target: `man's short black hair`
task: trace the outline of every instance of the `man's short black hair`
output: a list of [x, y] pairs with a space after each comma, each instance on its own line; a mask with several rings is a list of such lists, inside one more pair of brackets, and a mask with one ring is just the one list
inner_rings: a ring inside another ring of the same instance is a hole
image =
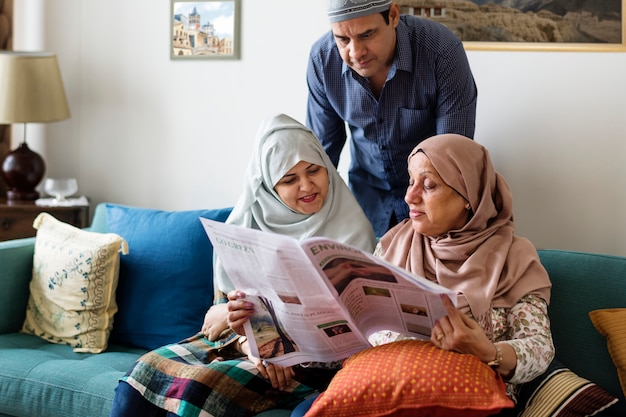
[[381, 16], [382, 15], [384, 19], [386, 24], [388, 25], [390, 21], [389, 19], [389, 15], [390, 9], [386, 9], [388, 10], [381, 12]]

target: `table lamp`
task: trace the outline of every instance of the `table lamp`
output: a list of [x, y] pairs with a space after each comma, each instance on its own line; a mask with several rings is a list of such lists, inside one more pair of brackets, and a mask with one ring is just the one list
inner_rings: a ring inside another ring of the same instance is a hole
[[0, 51], [0, 124], [24, 123], [24, 131], [22, 143], [5, 157], [1, 166], [1, 173], [8, 187], [7, 202], [36, 200], [40, 195], [35, 189], [45, 175], [45, 164], [43, 158], [26, 145], [26, 123], [42, 123], [63, 120], [71, 117], [56, 55], [48, 52], [34, 52]]

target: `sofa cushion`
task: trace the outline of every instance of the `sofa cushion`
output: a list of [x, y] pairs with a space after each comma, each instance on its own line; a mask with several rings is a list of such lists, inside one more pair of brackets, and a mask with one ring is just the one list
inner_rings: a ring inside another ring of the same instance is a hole
[[350, 357], [332, 380], [326, 391], [320, 394], [307, 413], [305, 417], [330, 416], [404, 416], [427, 415], [433, 417], [451, 417], [455, 416], [472, 417], [492, 415], [503, 409], [512, 408], [514, 403], [507, 397], [504, 381], [496, 372], [473, 355], [457, 353], [440, 349], [428, 341], [406, 340], [368, 348]]
[[37, 229], [30, 292], [25, 319], [22, 331], [39, 336], [50, 342], [66, 344], [73, 347], [76, 352], [99, 353], [106, 349], [110, 332], [113, 325], [113, 316], [117, 310], [115, 298], [119, 269], [119, 251], [126, 252], [126, 242], [118, 235], [112, 233], [104, 234], [85, 231], [60, 221], [45, 212], [38, 215], [33, 225]]
[[522, 386], [518, 400], [518, 406], [523, 410], [518, 417], [549, 417], [572, 416], [588, 416], [595, 415], [616, 403], [619, 400], [592, 382], [577, 375], [565, 366], [559, 360], [554, 359], [544, 374], [532, 381]]
[[602, 334], [606, 339], [609, 353], [616, 367], [622, 390], [626, 396], [626, 308], [612, 308], [610, 309], [602, 309], [591, 311], [589, 314], [592, 322], [600, 334]]
[[49, 343], [42, 339], [32, 335], [14, 333], [0, 335], [0, 415], [49, 417], [70, 416], [109, 416], [114, 391], [119, 379], [146, 350], [129, 348], [110, 344], [106, 352], [95, 354], [74, 352], [70, 346]]
[[112, 342], [150, 349], [177, 342], [195, 334], [200, 330], [205, 313], [213, 301], [213, 253], [212, 246], [201, 224], [199, 216], [224, 222], [230, 212], [231, 208], [209, 210], [167, 211], [106, 204], [107, 230], [123, 236], [128, 242], [129, 254], [120, 261], [120, 276], [117, 293], [119, 311], [116, 315], [111, 338]]

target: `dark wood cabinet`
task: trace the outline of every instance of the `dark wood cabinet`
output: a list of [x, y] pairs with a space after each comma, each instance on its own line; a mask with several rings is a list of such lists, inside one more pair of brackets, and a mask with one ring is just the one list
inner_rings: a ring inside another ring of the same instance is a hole
[[73, 225], [80, 228], [87, 227], [89, 220], [89, 206], [57, 206], [53, 207], [45, 206], [39, 206], [32, 202], [8, 202], [5, 200], [0, 200], [0, 241], [35, 236], [37, 231], [33, 228], [33, 222], [39, 213], [46, 212], [50, 214], [59, 220]]

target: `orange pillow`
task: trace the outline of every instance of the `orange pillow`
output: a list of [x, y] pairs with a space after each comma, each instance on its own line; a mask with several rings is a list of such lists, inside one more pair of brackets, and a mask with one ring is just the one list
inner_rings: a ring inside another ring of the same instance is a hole
[[622, 390], [626, 397], [626, 308], [610, 308], [591, 311], [589, 314], [591, 321], [599, 333], [606, 338], [608, 350], [613, 362], [616, 367]]
[[367, 416], [371, 417], [392, 415], [396, 417], [421, 415], [451, 417], [456, 415], [466, 417], [479, 417], [494, 414], [505, 408], [511, 408], [515, 405], [506, 395], [505, 383], [497, 373], [475, 356], [442, 350], [427, 341], [406, 340], [369, 348], [348, 358], [343, 367], [332, 380], [328, 388], [315, 401], [304, 417], [318, 417], [323, 416], [344, 417]]

